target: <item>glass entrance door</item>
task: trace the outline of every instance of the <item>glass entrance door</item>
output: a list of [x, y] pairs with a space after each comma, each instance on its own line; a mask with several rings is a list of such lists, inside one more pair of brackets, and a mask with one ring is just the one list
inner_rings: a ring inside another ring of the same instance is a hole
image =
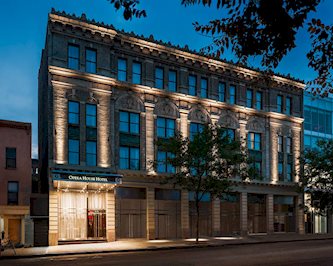
[[88, 210], [88, 238], [94, 238], [92, 239], [101, 238], [105, 238], [106, 236], [106, 215], [105, 210]]
[[100, 193], [94, 192], [84, 193], [70, 192], [60, 192], [59, 221], [59, 240], [77, 240], [98, 239], [102, 239], [106, 238], [106, 202], [105, 193], [101, 192]]

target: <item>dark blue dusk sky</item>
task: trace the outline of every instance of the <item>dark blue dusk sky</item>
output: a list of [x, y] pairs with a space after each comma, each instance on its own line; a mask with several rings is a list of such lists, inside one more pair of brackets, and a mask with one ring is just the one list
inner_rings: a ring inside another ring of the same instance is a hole
[[[212, 8], [205, 8], [201, 6], [184, 7], [180, 5], [181, 0], [142, 0], [142, 8], [147, 9], [148, 17], [143, 19], [123, 20], [121, 12], [116, 12], [107, 0], [0, 0], [1, 5], [0, 12], [0, 90], [1, 94], [0, 101], [0, 119], [23, 121], [32, 123], [33, 133], [32, 141], [33, 145], [32, 149], [33, 157], [37, 157], [38, 134], [37, 129], [37, 114], [38, 104], [37, 97], [38, 71], [41, 53], [45, 40], [45, 35], [47, 20], [47, 15], [53, 6], [56, 10], [63, 10], [68, 13], [79, 15], [86, 12], [87, 18], [113, 25], [118, 29], [122, 29], [147, 36], [153, 34], [155, 38], [181, 45], [187, 44], [192, 49], [198, 50], [210, 42], [209, 38], [200, 35], [193, 30], [192, 22], [196, 21], [203, 22], [207, 21], [213, 17], [216, 18], [222, 11], [218, 11]], [[307, 66], [306, 53], [309, 48], [309, 40], [306, 31], [302, 30], [297, 37], [297, 46], [281, 63], [276, 71], [286, 74], [290, 73], [293, 76], [305, 80], [310, 80], [315, 75]], [[324, 0], [320, 5], [317, 12], [310, 15], [320, 17], [325, 23], [332, 23], [331, 16], [333, 9], [333, 1]], [[235, 58], [228, 53], [223, 56], [230, 61]], [[259, 67], [255, 63], [250, 61], [249, 65]]]

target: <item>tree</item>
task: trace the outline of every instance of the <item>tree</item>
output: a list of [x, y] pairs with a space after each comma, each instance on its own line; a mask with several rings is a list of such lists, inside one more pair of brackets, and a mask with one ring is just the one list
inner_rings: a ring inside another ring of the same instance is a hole
[[[171, 183], [175, 186], [194, 193], [194, 199], [196, 210], [196, 216], [197, 220], [196, 227], [196, 242], [198, 242], [199, 236], [199, 223], [200, 211], [199, 204], [206, 193], [214, 197], [220, 197], [225, 193], [231, 191], [234, 184], [232, 181], [237, 175], [243, 179], [247, 177], [250, 171], [246, 165], [247, 161], [247, 155], [240, 141], [235, 141], [230, 138], [227, 130], [215, 125], [206, 125], [201, 128], [200, 133], [188, 138], [183, 138], [181, 134], [176, 133], [175, 137], [165, 140], [159, 140], [157, 143], [159, 150], [166, 151], [173, 155], [167, 159], [167, 163], [175, 169], [172, 174], [166, 176], [163, 183]], [[157, 168], [160, 163], [157, 159], [153, 164]]]
[[307, 200], [306, 204], [310, 206], [316, 210], [320, 214], [326, 214], [328, 211], [333, 212], [333, 140], [321, 140], [317, 142], [317, 148], [310, 149], [306, 149], [303, 156], [301, 161], [304, 165], [304, 169], [301, 175], [301, 179], [300, 186], [302, 191], [310, 196]]
[[[206, 7], [214, 6], [221, 11], [221, 18], [213, 18], [206, 24], [193, 23], [195, 31], [213, 38], [211, 44], [201, 49], [206, 55], [220, 58], [225, 50], [230, 48], [238, 59], [240, 64], [246, 64], [249, 57], [259, 57], [264, 71], [269, 75], [287, 53], [292, 49], [296, 47], [295, 41], [297, 32], [306, 25], [311, 43], [311, 50], [306, 54], [309, 61], [308, 66], [314, 70], [317, 74], [316, 78], [308, 82], [308, 88], [315, 94], [326, 96], [330, 93], [333, 93], [333, 82], [331, 73], [333, 68], [333, 26], [323, 24], [320, 19], [313, 19], [308, 22], [308, 17], [311, 12], [315, 12], [317, 7], [322, 0], [230, 0], [181, 0], [181, 4], [185, 6], [194, 5], [202, 5]], [[146, 16], [146, 12], [137, 8], [141, 0], [108, 0], [113, 4], [116, 9], [123, 9], [125, 20], [132, 19], [133, 16], [138, 18]]]

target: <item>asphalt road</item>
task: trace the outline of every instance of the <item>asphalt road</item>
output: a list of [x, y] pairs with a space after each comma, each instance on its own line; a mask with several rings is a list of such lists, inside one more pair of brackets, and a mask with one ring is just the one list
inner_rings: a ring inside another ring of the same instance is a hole
[[103, 265], [132, 265], [137, 266], [142, 265], [146, 265], [150, 266], [154, 265], [198, 265], [202, 266], [211, 265], [286, 265], [300, 265], [304, 266], [325, 265], [333, 265], [333, 240], [317, 240], [315, 241], [307, 241], [284, 243], [262, 244], [242, 245], [207, 248], [175, 249], [176, 250], [158, 251], [130, 252], [89, 255], [78, 255], [50, 257], [22, 259], [0, 260], [0, 266], [14, 265], [17, 266], [39, 266], [37, 265], [48, 266], [56, 265], [71, 266], [76, 265], [83, 266], [94, 265], [92, 266]]

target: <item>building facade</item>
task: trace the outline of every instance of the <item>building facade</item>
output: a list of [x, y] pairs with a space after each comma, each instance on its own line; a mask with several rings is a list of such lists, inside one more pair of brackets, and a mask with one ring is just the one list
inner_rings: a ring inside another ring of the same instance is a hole
[[[303, 146], [303, 82], [276, 75], [268, 77], [258, 71], [203, 56], [190, 50], [157, 41], [152, 37], [146, 38], [116, 30], [111, 26], [87, 20], [86, 16], [77, 17], [54, 11], [49, 14], [46, 42], [42, 55], [39, 77], [39, 133], [40, 175], [47, 180], [49, 188], [49, 245], [56, 245], [61, 241], [90, 240], [112, 241], [125, 238], [169, 239], [194, 237], [196, 221], [192, 193], [169, 185], [161, 185], [160, 178], [175, 171], [166, 161], [170, 154], [159, 150], [155, 140], [172, 136], [179, 130], [186, 138], [197, 134], [204, 123], [217, 123], [228, 129], [236, 139], [243, 139], [255, 160], [255, 165], [261, 177], [250, 182], [243, 182], [236, 177], [234, 192], [221, 199], [216, 199], [206, 195], [201, 203], [200, 231], [203, 236], [236, 235], [243, 234], [285, 232], [304, 232], [304, 212], [297, 207], [303, 198], [295, 192], [294, 186], [298, 181], [298, 159]], [[155, 170], [150, 165], [155, 159], [159, 162]]]
[[[333, 137], [332, 122], [333, 124], [333, 99], [330, 97], [322, 98], [317, 96], [313, 96], [310, 92], [305, 92], [304, 95], [304, 148], [312, 149], [317, 147], [317, 141], [319, 140], [332, 139]], [[323, 216], [316, 214], [313, 209], [308, 215], [306, 219], [306, 226], [307, 232], [312, 233], [331, 233], [333, 228], [333, 222], [332, 215]]]
[[31, 234], [32, 230], [31, 226], [30, 211], [31, 177], [31, 124], [13, 121], [0, 120], [0, 208], [0, 232], [5, 232], [5, 238], [9, 238], [16, 244], [20, 244], [31, 245]]

